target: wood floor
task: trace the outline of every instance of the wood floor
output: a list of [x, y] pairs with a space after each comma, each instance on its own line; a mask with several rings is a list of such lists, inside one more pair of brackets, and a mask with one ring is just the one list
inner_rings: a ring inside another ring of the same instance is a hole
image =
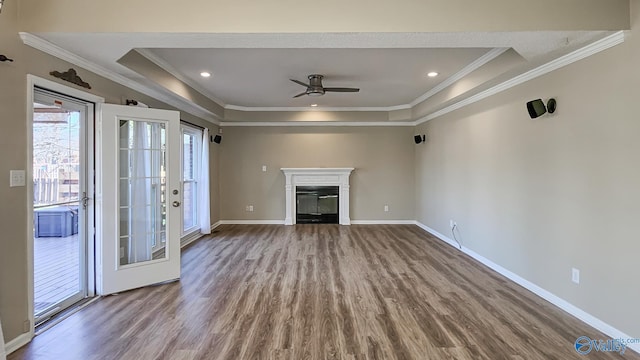
[[578, 354], [574, 348], [575, 340], [583, 334], [597, 340], [608, 338], [412, 225], [365, 225], [361, 226], [315, 225], [282, 226], [276, 225], [224, 225], [214, 234], [195, 243], [182, 253], [182, 281], [132, 291], [101, 299], [34, 339], [32, 343], [9, 356], [8, 360], [25, 359], [226, 359], [382, 359], [386, 360], [423, 359], [640, 359], [639, 355], [628, 349], [623, 355], [593, 352], [586, 356]]

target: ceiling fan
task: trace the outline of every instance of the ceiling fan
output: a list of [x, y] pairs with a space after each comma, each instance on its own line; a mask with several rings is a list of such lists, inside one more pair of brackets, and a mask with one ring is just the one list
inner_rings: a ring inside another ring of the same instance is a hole
[[325, 92], [359, 92], [359, 88], [330, 87], [323, 87], [322, 83], [323, 75], [316, 74], [308, 75], [309, 84], [297, 80], [289, 79], [293, 82], [306, 87], [306, 91], [299, 94], [293, 97], [296, 98], [304, 95], [315, 96], [321, 96], [325, 94]]

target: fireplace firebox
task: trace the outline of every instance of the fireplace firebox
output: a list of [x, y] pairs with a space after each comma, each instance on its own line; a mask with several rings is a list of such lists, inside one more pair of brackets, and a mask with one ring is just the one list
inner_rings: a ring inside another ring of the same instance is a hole
[[296, 186], [296, 223], [301, 224], [319, 223], [332, 224], [339, 224], [339, 186]]

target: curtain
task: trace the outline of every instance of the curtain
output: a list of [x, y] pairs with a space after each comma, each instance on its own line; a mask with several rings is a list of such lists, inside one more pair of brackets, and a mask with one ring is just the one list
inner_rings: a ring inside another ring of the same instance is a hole
[[150, 200], [151, 200], [151, 178], [152, 174], [151, 161], [151, 151], [145, 149], [151, 148], [151, 140], [147, 130], [147, 123], [142, 121], [134, 121], [134, 140], [133, 144], [134, 152], [132, 162], [132, 166], [129, 216], [130, 226], [130, 236], [128, 264], [151, 260], [151, 241], [152, 229], [149, 228], [149, 224], [153, 224]]
[[207, 128], [204, 128], [202, 135], [202, 144], [201, 149], [200, 164], [197, 181], [198, 185], [198, 200], [197, 202], [199, 219], [200, 233], [203, 234], [211, 234], [210, 209], [210, 197], [209, 164], [209, 132]]

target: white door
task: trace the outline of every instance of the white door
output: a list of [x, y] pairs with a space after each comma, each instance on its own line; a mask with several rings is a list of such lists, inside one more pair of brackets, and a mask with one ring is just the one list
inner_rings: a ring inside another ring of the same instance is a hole
[[98, 292], [102, 295], [118, 292], [180, 278], [180, 221], [181, 217], [180, 198], [180, 125], [179, 112], [118, 105], [104, 104], [101, 109], [101, 115], [97, 127], [97, 166], [98, 170], [96, 204], [97, 230], [99, 246], [97, 284]]

